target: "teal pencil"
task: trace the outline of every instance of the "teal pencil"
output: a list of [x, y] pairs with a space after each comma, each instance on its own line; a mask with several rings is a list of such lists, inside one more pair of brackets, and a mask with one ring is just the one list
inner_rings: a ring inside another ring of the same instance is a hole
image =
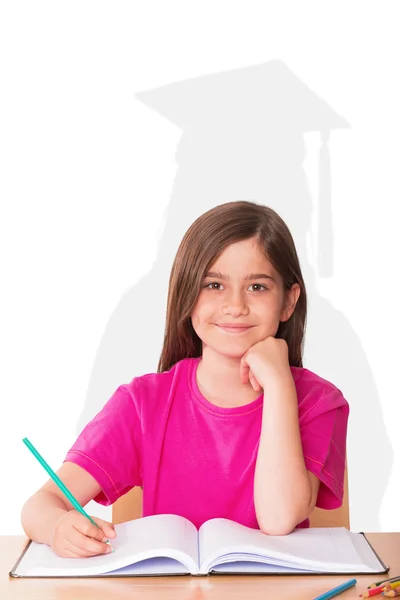
[[332, 589], [313, 599], [314, 600], [329, 600], [334, 597], [340, 594], [350, 588], [356, 585], [357, 581], [356, 579], [352, 579]]
[[[48, 464], [28, 439], [29, 438], [25, 438], [22, 440], [24, 443], [47, 472], [51, 478], [54, 482], [64, 494], [76, 510], [89, 519], [89, 521], [97, 527], [99, 527], [95, 521], [88, 514], [68, 489], [57, 475], [51, 468]], [[109, 540], [106, 541], [109, 543]]]

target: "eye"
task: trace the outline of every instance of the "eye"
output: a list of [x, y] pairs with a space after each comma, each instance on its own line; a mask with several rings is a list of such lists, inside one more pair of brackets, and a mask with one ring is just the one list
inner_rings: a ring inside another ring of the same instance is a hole
[[[217, 282], [211, 282], [206, 284], [205, 283], [204, 287], [211, 290], [219, 291], [217, 287], [223, 285]], [[265, 286], [261, 284], [252, 284], [248, 287], [254, 287], [260, 288], [262, 289], [257, 289], [252, 293], [260, 293], [265, 290], [269, 289]], [[218, 286], [216, 287], [211, 287], [213, 286]]]
[[267, 287], [261, 284], [251, 284], [250, 288], [251, 287], [254, 287], [263, 288], [263, 290], [259, 289], [254, 291], [257, 293], [260, 293], [261, 291], [269, 289]]
[[205, 284], [205, 286], [203, 287], [210, 289], [215, 289], [217, 288], [212, 288], [209, 286], [218, 286], [222, 285], [217, 282], [210, 282], [212, 283]]

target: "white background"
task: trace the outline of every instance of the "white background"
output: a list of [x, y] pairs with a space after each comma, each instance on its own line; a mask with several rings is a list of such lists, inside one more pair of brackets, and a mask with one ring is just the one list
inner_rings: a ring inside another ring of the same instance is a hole
[[[268, 124], [280, 118], [301, 128], [297, 134], [283, 123], [269, 136], [267, 124], [260, 137], [253, 126], [248, 133], [248, 152], [259, 143], [278, 148], [281, 183], [273, 191], [291, 190], [282, 214], [294, 231], [303, 208], [289, 204], [306, 192], [312, 205], [306, 245], [298, 250], [311, 291], [305, 366], [332, 380], [344, 393], [352, 408], [348, 437], [351, 516], [352, 530], [400, 530], [399, 492], [400, 450], [398, 446], [400, 414], [398, 382], [399, 297], [398, 256], [400, 129], [398, 2], [382, 2], [210, 2], [21, 2], [14, 0], [0, 5], [0, 239], [1, 271], [0, 388], [1, 534], [20, 534], [19, 514], [23, 503], [48, 477], [20, 440], [26, 435], [56, 469], [87, 418], [100, 408], [119, 384], [156, 369], [162, 340], [169, 269], [179, 241], [193, 218], [212, 205], [235, 199], [263, 200], [251, 185], [216, 193], [220, 163], [230, 172], [224, 151], [215, 154], [213, 171], [205, 157], [212, 151], [220, 117], [211, 111], [218, 99], [205, 79], [190, 108], [179, 87], [161, 99], [178, 118], [185, 114], [184, 126], [150, 108], [134, 94], [190, 79], [242, 69], [249, 74], [255, 65], [279, 65], [347, 122], [347, 127], [331, 128], [329, 171], [321, 167], [333, 208], [327, 213], [335, 243], [317, 242], [321, 183], [318, 164], [321, 139], [318, 129], [307, 131], [296, 111], [303, 101], [294, 92], [268, 116]], [[235, 146], [235, 134], [253, 118], [248, 105], [229, 126], [229, 149]], [[295, 164], [305, 181], [293, 184], [293, 139], [304, 144], [304, 160]], [[209, 106], [208, 126], [199, 155], [192, 126], [201, 130], [201, 111]], [[333, 267], [325, 276], [316, 264], [322, 248], [333, 253]], [[122, 339], [126, 319], [141, 321], [140, 335]], [[91, 513], [110, 517], [110, 509], [90, 505]], [[182, 201], [193, 207], [189, 217], [178, 219], [185, 212]], [[163, 238], [169, 253], [160, 252]], [[145, 348], [147, 362], [139, 359]], [[270, 203], [279, 213], [280, 203]], [[237, 177], [235, 163], [230, 174]]]

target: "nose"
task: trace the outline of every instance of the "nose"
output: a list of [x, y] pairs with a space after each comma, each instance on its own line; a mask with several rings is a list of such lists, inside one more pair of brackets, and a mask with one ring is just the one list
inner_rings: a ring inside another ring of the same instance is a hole
[[225, 296], [223, 306], [222, 308], [223, 314], [230, 314], [235, 317], [244, 314], [248, 314], [248, 307], [245, 295], [239, 289], [238, 291], [234, 291], [229, 294]]

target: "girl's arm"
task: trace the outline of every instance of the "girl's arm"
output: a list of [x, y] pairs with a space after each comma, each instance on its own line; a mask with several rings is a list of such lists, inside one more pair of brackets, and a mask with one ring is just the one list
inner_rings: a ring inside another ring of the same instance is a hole
[[271, 378], [264, 390], [264, 398], [261, 433], [255, 472], [254, 497], [257, 520], [261, 530], [265, 533], [273, 535], [284, 535], [291, 532], [297, 524], [308, 518], [314, 508], [319, 488], [319, 479], [306, 469], [301, 442], [298, 415], [298, 402], [296, 390], [292, 375], [288, 369], [287, 375], [279, 378]]
[[[51, 545], [54, 528], [57, 521], [66, 513], [74, 508], [61, 491], [51, 479], [35, 493], [27, 500], [22, 509], [21, 520], [22, 526], [27, 536], [34, 541]], [[71, 462], [64, 462], [57, 474], [79, 503], [84, 506], [101, 492], [101, 488], [95, 479], [81, 467]], [[102, 532], [100, 537], [105, 536]]]

